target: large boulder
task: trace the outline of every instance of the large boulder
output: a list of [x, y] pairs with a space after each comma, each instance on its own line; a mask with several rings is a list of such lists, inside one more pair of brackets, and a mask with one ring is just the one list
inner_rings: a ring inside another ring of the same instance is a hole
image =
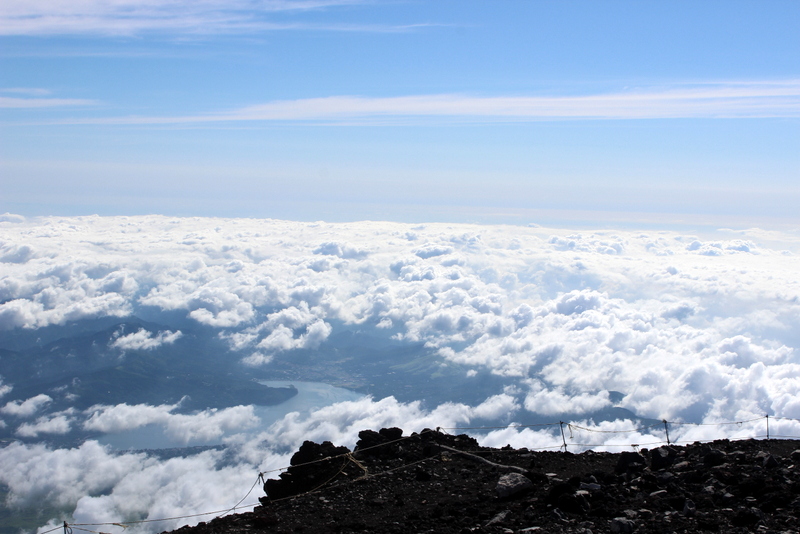
[[509, 473], [502, 476], [497, 483], [495, 490], [498, 498], [504, 499], [532, 490], [534, 486], [530, 479], [519, 473]]
[[706, 466], [711, 467], [718, 466], [726, 463], [727, 459], [727, 455], [724, 451], [717, 449], [709, 449], [703, 457], [703, 462]]
[[615, 469], [617, 473], [621, 473], [635, 472], [639, 471], [646, 466], [646, 460], [639, 452], [625, 451], [618, 454], [620, 455]]
[[377, 432], [373, 430], [364, 430], [358, 433], [359, 439], [356, 445], [355, 451], [359, 456], [386, 457], [392, 457], [396, 456], [397, 452], [396, 442], [403, 437], [403, 431], [399, 428], [394, 427], [390, 428], [384, 428]]
[[651, 470], [656, 471], [670, 467], [674, 462], [677, 457], [677, 451], [672, 447], [668, 446], [664, 446], [651, 451], [650, 455], [651, 459]]
[[270, 499], [279, 499], [307, 492], [317, 488], [334, 478], [350, 460], [348, 456], [350, 450], [343, 446], [337, 447], [328, 441], [318, 444], [311, 441], [305, 441], [300, 448], [292, 457], [287, 471], [279, 475], [280, 479], [268, 479], [264, 485], [264, 491]]

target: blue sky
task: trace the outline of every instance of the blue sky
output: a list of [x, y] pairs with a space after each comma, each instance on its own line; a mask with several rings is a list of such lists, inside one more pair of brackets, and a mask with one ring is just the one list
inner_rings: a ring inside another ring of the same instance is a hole
[[0, 17], [0, 210], [28, 215], [139, 214], [270, 217], [306, 220], [392, 219], [405, 221], [662, 223], [667, 224], [796, 225], [800, 193], [800, 7], [797, 2], [612, 2], [216, 1], [25, 1], [4, 1]]

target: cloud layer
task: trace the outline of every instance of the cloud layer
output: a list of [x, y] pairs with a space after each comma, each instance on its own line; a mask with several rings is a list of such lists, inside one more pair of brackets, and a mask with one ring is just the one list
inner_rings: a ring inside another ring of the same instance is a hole
[[[571, 232], [541, 228], [375, 223], [334, 224], [247, 220], [91, 217], [2, 222], [4, 259], [0, 281], [0, 329], [29, 329], [86, 318], [130, 315], [139, 310], [169, 311], [218, 330], [221, 337], [251, 365], [269, 361], [272, 355], [324, 344], [336, 322], [374, 328], [402, 341], [424, 343], [443, 358], [471, 370], [505, 376], [525, 393], [526, 409], [551, 414], [554, 406], [582, 414], [611, 404], [606, 391], [624, 392], [620, 405], [644, 416], [697, 421], [770, 414], [800, 418], [797, 339], [800, 295], [795, 256], [796, 236], [786, 234], [776, 248], [774, 234], [766, 242], [759, 231], [719, 234], [713, 239], [667, 232]], [[149, 349], [179, 338], [181, 331], [139, 331], [115, 339], [119, 349]]]
[[[166, 462], [138, 454], [113, 454], [92, 441], [71, 450], [17, 443], [0, 450], [0, 481], [10, 487], [12, 505], [51, 499], [74, 510], [75, 520], [118, 521], [136, 517], [170, 517], [226, 508], [232, 495], [243, 495], [259, 470], [285, 465], [289, 452], [306, 438], [354, 445], [359, 429], [398, 426], [409, 432], [430, 428], [480, 427], [483, 421], [517, 422], [534, 413], [547, 419], [568, 411], [574, 419], [568, 430], [569, 444], [610, 448], [664, 440], [663, 428], [640, 429], [636, 421], [592, 421], [589, 414], [618, 405], [641, 416], [685, 423], [669, 429], [673, 441], [763, 435], [765, 413], [774, 434], [800, 435], [800, 337], [800, 286], [796, 256], [800, 235], [752, 230], [699, 235], [662, 231], [613, 231], [577, 232], [560, 229], [438, 224], [416, 225], [371, 222], [339, 224], [233, 219], [176, 219], [164, 217], [101, 217], [26, 219], [7, 216], [1, 222], [0, 329], [34, 329], [84, 318], [163, 312], [215, 330], [237, 356], [250, 365], [268, 365], [276, 357], [291, 358], [295, 349], [323, 347], [338, 325], [381, 333], [395, 343], [422, 343], [443, 363], [458, 366], [469, 380], [492, 374], [507, 386], [474, 406], [449, 401], [433, 407], [390, 397], [339, 403], [307, 413], [290, 413], [266, 429], [250, 406], [180, 415], [175, 406], [121, 405], [48, 414], [49, 396], [9, 401], [0, 410], [4, 423], [22, 437], [53, 435], [72, 427], [111, 433], [156, 424], [176, 440], [221, 439], [229, 445], [225, 457], [218, 450]], [[536, 447], [559, 447], [559, 427], [512, 427], [476, 431], [485, 444]], [[120, 349], [142, 349], [176, 340], [182, 331], [171, 329], [153, 333], [143, 330], [116, 338]], [[220, 494], [195, 495], [192, 488], [213, 486]], [[76, 466], [83, 466], [82, 482], [70, 490]], [[162, 530], [184, 524], [178, 520], [153, 527]], [[751, 421], [738, 425], [712, 426], [726, 421]], [[49, 479], [46, 486], [33, 486], [29, 480]], [[1, 383], [7, 396], [14, 384]], [[38, 471], [63, 473], [50, 478]]]

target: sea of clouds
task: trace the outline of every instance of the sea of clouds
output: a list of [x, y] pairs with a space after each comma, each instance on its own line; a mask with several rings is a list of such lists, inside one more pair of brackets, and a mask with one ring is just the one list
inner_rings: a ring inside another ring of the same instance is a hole
[[[177, 414], [174, 406], [122, 405], [47, 413], [48, 395], [2, 403], [15, 384], [0, 381], [0, 424], [22, 437], [45, 437], [75, 428], [111, 432], [155, 424], [187, 443], [196, 436], [223, 436], [228, 448], [163, 461], [141, 453], [116, 453], [93, 441], [65, 450], [43, 444], [14, 442], [0, 449], [0, 482], [10, 487], [9, 506], [47, 502], [71, 512], [74, 523], [95, 523], [183, 516], [230, 508], [249, 490], [259, 472], [286, 466], [291, 450], [307, 439], [353, 446], [361, 429], [398, 426], [409, 432], [430, 428], [468, 427], [471, 422], [508, 418], [529, 412], [558, 418], [561, 413], [588, 414], [617, 405], [643, 417], [696, 424], [671, 427], [671, 438], [689, 440], [762, 435], [766, 413], [773, 435], [800, 436], [800, 233], [757, 230], [721, 230], [707, 236], [668, 231], [579, 231], [537, 227], [367, 222], [334, 224], [245, 219], [130, 217], [26, 218], [0, 215], [0, 330], [33, 329], [89, 318], [125, 317], [148, 309], [174, 313], [215, 329], [248, 366], [268, 366], [276, 354], [321, 346], [337, 324], [369, 326], [403, 341], [423, 343], [445, 361], [461, 364], [467, 377], [488, 371], [506, 378], [511, 386], [473, 406], [453, 402], [427, 408], [423, 403], [364, 397], [303, 414], [291, 413], [262, 431], [252, 406]], [[568, 440], [604, 448], [664, 440], [663, 428], [623, 434], [589, 433], [581, 428], [620, 430], [638, 426], [634, 421], [577, 421], [569, 429]], [[473, 431], [486, 446], [551, 447], [561, 444], [560, 428], [509, 428]], [[113, 343], [121, 350], [146, 350], [181, 340], [181, 330], [143, 331], [120, 335]], [[208, 519], [214, 515], [136, 525], [135, 532], [154, 532]], [[41, 531], [60, 525], [55, 517]]]

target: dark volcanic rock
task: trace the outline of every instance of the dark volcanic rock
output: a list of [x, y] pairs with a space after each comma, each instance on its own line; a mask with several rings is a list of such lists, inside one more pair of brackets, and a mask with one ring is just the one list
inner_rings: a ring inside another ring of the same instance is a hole
[[[320, 445], [307, 441], [294, 456], [287, 471], [265, 485], [268, 494], [252, 512], [219, 518], [179, 530], [180, 534], [333, 533], [538, 533], [600, 533], [747, 532], [784, 533], [800, 531], [800, 455], [793, 440], [718, 442], [614, 454], [598, 452], [571, 454], [482, 447], [467, 435], [455, 436], [429, 430], [403, 437], [399, 429], [362, 432], [355, 453], [327, 442]], [[519, 483], [525, 490], [511, 494], [497, 492], [498, 480]], [[505, 466], [521, 467], [521, 473], [507, 473]]]
[[668, 446], [666, 447], [661, 447], [652, 451], [651, 452], [651, 470], [656, 471], [670, 467], [674, 462], [677, 457], [677, 450], [673, 447]]
[[638, 471], [646, 465], [646, 460], [640, 453], [636, 452], [627, 451], [619, 454], [616, 469], [617, 473], [624, 473], [632, 471]]
[[366, 430], [359, 432], [359, 440], [356, 445], [355, 451], [361, 456], [386, 457], [392, 457], [397, 455], [398, 448], [395, 444], [398, 440], [402, 438], [402, 429], [396, 428], [385, 428], [377, 432], [370, 430]]
[[349, 461], [348, 456], [350, 451], [345, 447], [337, 447], [327, 441], [320, 445], [310, 441], [305, 441], [298, 451], [290, 460], [291, 467], [285, 472], [281, 474], [279, 480], [267, 480], [264, 486], [264, 491], [270, 499], [280, 499], [314, 490], [325, 484], [338, 474]]
[[725, 463], [727, 458], [727, 454], [721, 450], [715, 449], [710, 449], [703, 457], [703, 463], [708, 466], [712, 467], [721, 465]]
[[523, 475], [518, 473], [509, 473], [500, 477], [495, 489], [497, 496], [502, 499], [517, 495], [535, 488], [532, 481]]

